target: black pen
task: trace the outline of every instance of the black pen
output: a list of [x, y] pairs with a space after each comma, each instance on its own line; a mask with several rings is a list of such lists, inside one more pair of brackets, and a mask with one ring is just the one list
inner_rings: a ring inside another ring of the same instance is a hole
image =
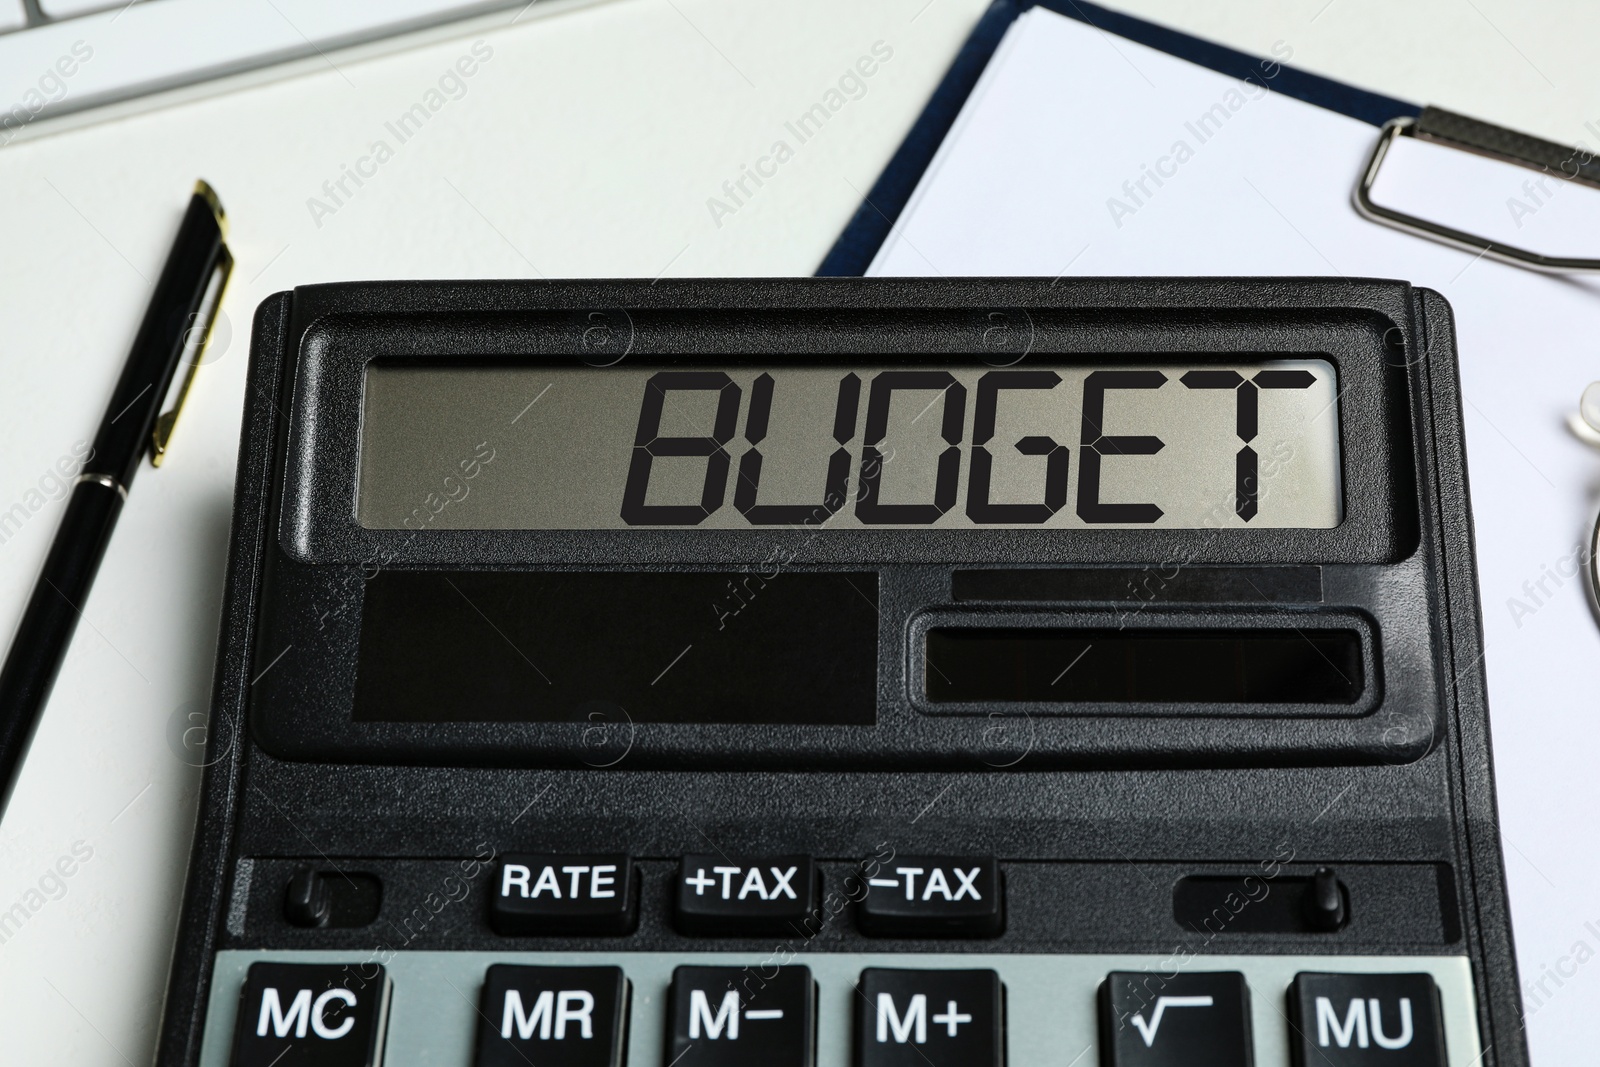
[[[154, 467], [161, 464], [179, 411], [194, 377], [233, 260], [224, 242], [224, 213], [214, 191], [203, 181], [197, 183], [83, 470], [75, 483], [61, 523], [0, 670], [0, 813], [9, 799], [16, 776], [73, 634], [92, 583], [141, 460], [148, 454]], [[172, 409], [160, 412], [187, 351], [191, 356]]]

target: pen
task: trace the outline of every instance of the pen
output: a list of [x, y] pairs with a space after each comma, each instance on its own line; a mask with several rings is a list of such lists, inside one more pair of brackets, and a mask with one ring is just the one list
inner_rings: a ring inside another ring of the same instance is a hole
[[[59, 527], [0, 670], [0, 813], [8, 802], [21, 763], [61, 665], [89, 591], [142, 458], [148, 453], [153, 466], [161, 465], [179, 413], [194, 378], [233, 261], [224, 241], [224, 211], [212, 188], [201, 180], [196, 186], [83, 469], [75, 483]], [[172, 409], [160, 411], [187, 352], [191, 354]]]

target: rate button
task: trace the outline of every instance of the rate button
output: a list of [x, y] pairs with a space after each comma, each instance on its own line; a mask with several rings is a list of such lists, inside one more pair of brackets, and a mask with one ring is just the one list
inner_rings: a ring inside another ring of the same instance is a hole
[[872, 866], [863, 874], [868, 889], [858, 908], [858, 926], [865, 935], [890, 937], [997, 936], [1003, 929], [1002, 881], [994, 857], [906, 856]]
[[627, 855], [507, 854], [498, 862], [490, 889], [490, 921], [495, 930], [502, 935], [548, 934], [552, 935], [623, 934], [630, 932], [636, 919], [633, 866]]

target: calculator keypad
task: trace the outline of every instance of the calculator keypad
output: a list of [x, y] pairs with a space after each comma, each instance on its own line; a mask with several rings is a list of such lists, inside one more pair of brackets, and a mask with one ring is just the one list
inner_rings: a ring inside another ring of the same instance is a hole
[[[837, 952], [818, 947], [808, 950], [690, 952], [410, 950], [392, 953], [381, 968], [355, 954], [228, 949], [218, 953], [200, 1067], [263, 1067], [272, 1062], [343, 1067], [424, 1063], [447, 1067], [549, 1064], [559, 1067], [683, 1067], [752, 1064], [756, 1067], [869, 1067], [1073, 1063], [1117, 1067], [1472, 1067], [1480, 1051], [1471, 969], [1464, 956], [1393, 957], [1081, 955], [975, 952]], [[339, 988], [357, 998], [348, 1006]]]

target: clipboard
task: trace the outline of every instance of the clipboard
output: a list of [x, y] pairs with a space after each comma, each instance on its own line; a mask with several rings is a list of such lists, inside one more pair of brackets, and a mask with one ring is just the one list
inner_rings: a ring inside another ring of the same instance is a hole
[[1261, 77], [1261, 58], [1081, 0], [995, 0], [979, 21], [910, 131], [816, 270], [817, 276], [863, 276], [893, 229], [1011, 24], [1031, 8], [1042, 8], [1089, 25], [1104, 33], [1151, 47], [1204, 68], [1381, 128], [1353, 199], [1357, 211], [1368, 220], [1531, 269], [1555, 272], [1600, 271], [1600, 258], [1541, 254], [1377, 204], [1370, 194], [1390, 147], [1398, 136], [1417, 137], [1536, 170], [1554, 171], [1600, 190], [1600, 154], [1538, 138], [1437, 107], [1423, 107], [1278, 63], [1271, 78]]

